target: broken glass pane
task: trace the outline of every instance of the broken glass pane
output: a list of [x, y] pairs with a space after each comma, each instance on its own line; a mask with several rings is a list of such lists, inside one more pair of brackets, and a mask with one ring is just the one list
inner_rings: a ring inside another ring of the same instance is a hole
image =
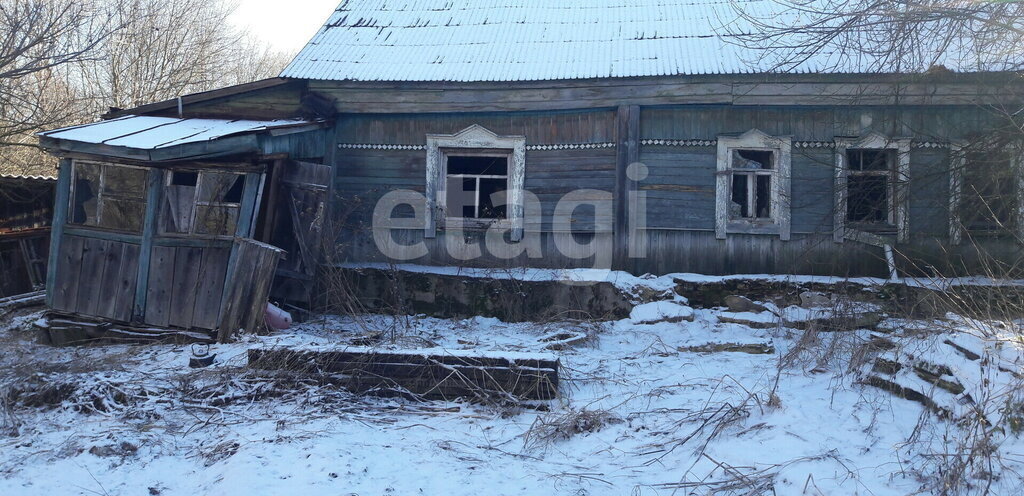
[[773, 169], [772, 152], [767, 150], [733, 150], [732, 163], [731, 167], [735, 169]]
[[107, 228], [137, 233], [141, 233], [145, 208], [145, 202], [131, 199], [120, 199], [112, 197], [103, 197], [102, 210], [99, 226]]
[[244, 184], [244, 176], [240, 174], [230, 173], [203, 172], [200, 182], [200, 186], [199, 201], [210, 203], [240, 203]]
[[239, 208], [235, 206], [210, 206], [200, 205], [196, 207], [195, 234], [221, 235], [230, 236], [235, 234], [235, 229], [237, 224]]
[[98, 221], [99, 204], [100, 164], [88, 162], [76, 162], [74, 164], [74, 175], [75, 179], [72, 204], [69, 216], [71, 223], [85, 225], [97, 225]]
[[114, 165], [104, 165], [103, 191], [104, 195], [114, 195], [123, 198], [133, 198], [141, 200], [145, 199], [147, 171], [144, 169], [118, 166]]

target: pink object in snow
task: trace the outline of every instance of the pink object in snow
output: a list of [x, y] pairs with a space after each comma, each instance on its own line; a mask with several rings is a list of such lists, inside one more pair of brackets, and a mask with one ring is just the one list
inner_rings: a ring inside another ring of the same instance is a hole
[[265, 321], [268, 327], [278, 331], [290, 328], [292, 322], [292, 318], [289, 312], [287, 312], [276, 306], [268, 302], [265, 317]]

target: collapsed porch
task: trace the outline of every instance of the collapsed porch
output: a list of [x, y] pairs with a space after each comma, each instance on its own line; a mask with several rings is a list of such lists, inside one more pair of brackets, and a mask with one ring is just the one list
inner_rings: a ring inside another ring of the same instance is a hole
[[[322, 171], [323, 166], [291, 160], [290, 154], [273, 151], [282, 139], [317, 139], [324, 126], [323, 122], [300, 120], [257, 121], [130, 116], [40, 134], [42, 147], [60, 158], [47, 283], [47, 305], [61, 318], [114, 323], [101, 326], [83, 324], [80, 338], [202, 337], [224, 341], [240, 330], [260, 329], [279, 261], [287, 253], [303, 259], [293, 245], [275, 246], [265, 241], [275, 240], [276, 208], [295, 209], [278, 193], [294, 175]], [[318, 192], [311, 201], [325, 201], [326, 179]]]

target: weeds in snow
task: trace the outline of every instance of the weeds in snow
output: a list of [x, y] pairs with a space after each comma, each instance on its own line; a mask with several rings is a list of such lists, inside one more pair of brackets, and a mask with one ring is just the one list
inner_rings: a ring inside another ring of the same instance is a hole
[[537, 417], [531, 426], [524, 435], [524, 449], [530, 450], [544, 448], [557, 441], [569, 439], [580, 434], [596, 432], [608, 425], [623, 422], [621, 418], [607, 410], [589, 410], [585, 408], [579, 410], [571, 409], [563, 413], [556, 413], [548, 414]]

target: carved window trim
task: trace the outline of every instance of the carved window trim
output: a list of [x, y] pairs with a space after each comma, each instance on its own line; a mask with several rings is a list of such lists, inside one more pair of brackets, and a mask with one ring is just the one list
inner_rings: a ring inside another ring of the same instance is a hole
[[[967, 159], [967, 152], [968, 144], [964, 142], [955, 142], [950, 144], [949, 164], [949, 239], [951, 244], [958, 245], [962, 243], [964, 233], [968, 231], [961, 216], [961, 204], [964, 200], [964, 187], [966, 168], [970, 166]], [[1024, 240], [1024, 143], [1018, 142], [1008, 145], [1010, 153], [1010, 164], [1015, 180], [1015, 192], [1012, 211], [1013, 233], [1017, 239]]]
[[[791, 178], [791, 158], [792, 138], [787, 136], [772, 136], [756, 129], [752, 129], [738, 136], [718, 136], [717, 141], [716, 204], [715, 212], [716, 220], [715, 230], [717, 239], [726, 239], [728, 233], [761, 234], [778, 235], [781, 240], [789, 240], [791, 236], [791, 215], [790, 208]], [[773, 151], [774, 168], [770, 199], [771, 219], [754, 221], [742, 219], [730, 219], [729, 212], [732, 170], [731, 163], [732, 154], [735, 149]]]
[[[448, 225], [444, 210], [446, 199], [446, 165], [445, 154], [457, 154], [458, 150], [475, 151], [507, 151], [509, 155], [508, 165], [507, 208], [507, 217], [504, 221], [512, 231], [512, 241], [521, 241], [523, 230], [523, 216], [526, 140], [525, 136], [501, 136], [479, 125], [474, 124], [459, 132], [451, 135], [431, 134], [426, 135], [426, 184], [425, 193], [427, 205], [424, 232], [425, 238], [434, 238], [438, 227]], [[477, 222], [470, 226], [461, 222], [457, 222], [452, 227], [486, 227]], [[495, 221], [484, 221], [489, 225]]]
[[909, 191], [911, 138], [893, 138], [877, 133], [870, 133], [861, 137], [835, 137], [835, 144], [834, 217], [833, 240], [841, 244], [847, 236], [847, 230], [854, 231], [847, 223], [847, 189], [849, 170], [847, 162], [847, 150], [853, 149], [894, 150], [896, 157], [896, 161], [891, 178], [893, 182], [891, 189], [893, 198], [890, 203], [891, 214], [897, 235], [897, 241], [901, 243], [909, 241]]

